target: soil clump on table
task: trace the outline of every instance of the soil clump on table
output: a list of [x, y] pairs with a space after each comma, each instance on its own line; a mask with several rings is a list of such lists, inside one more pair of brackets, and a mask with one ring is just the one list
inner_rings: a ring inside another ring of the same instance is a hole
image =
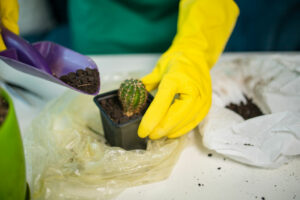
[[239, 104], [230, 103], [230, 104], [225, 107], [235, 112], [241, 116], [246, 120], [249, 119], [263, 115], [264, 115], [257, 105], [253, 103], [252, 99], [245, 96], [246, 100], [246, 103], [242, 102]]
[[80, 69], [75, 72], [71, 72], [67, 74], [60, 77], [59, 78], [60, 80], [69, 85], [77, 89], [90, 94], [96, 93], [100, 82], [99, 77], [99, 73], [96, 69], [86, 68], [85, 70], [81, 69]]
[[[135, 114], [129, 117], [123, 114], [122, 106], [118, 98], [118, 96], [113, 96], [115, 97], [100, 100], [100, 103], [103, 108], [108, 116], [112, 119], [111, 120], [118, 124], [122, 124], [137, 118], [143, 115], [145, 112], [148, 105], [144, 106], [146, 107], [138, 114]], [[148, 104], [148, 102], [146, 103]]]
[[7, 115], [9, 106], [7, 102], [4, 98], [0, 96], [0, 127], [5, 120], [6, 116]]

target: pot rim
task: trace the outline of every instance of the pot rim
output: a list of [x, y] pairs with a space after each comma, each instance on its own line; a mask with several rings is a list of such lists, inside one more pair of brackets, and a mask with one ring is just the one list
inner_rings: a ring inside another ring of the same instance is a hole
[[[140, 116], [136, 118], [130, 120], [124, 123], [118, 124], [112, 120], [109, 116], [105, 111], [101, 105], [99, 99], [108, 99], [112, 97], [117, 95], [118, 91], [118, 89], [116, 89], [98, 95], [93, 98], [94, 101], [97, 106], [100, 110], [100, 111], [103, 115], [103, 116], [107, 118], [114, 127], [121, 128], [128, 126], [133, 123], [142, 119], [143, 115]], [[148, 97], [147, 101], [151, 101], [153, 100], [153, 96], [148, 92]]]

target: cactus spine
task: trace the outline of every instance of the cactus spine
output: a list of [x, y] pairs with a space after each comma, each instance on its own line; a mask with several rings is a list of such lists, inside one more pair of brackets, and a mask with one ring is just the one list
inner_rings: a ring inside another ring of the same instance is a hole
[[140, 80], [136, 79], [127, 79], [121, 84], [118, 92], [118, 96], [122, 106], [124, 114], [129, 117], [133, 115], [134, 114], [138, 114], [145, 107], [148, 95], [144, 85]]

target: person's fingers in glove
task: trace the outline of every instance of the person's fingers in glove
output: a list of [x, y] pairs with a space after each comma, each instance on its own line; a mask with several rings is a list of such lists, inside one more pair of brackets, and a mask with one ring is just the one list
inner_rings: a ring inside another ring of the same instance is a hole
[[191, 112], [188, 117], [184, 117], [183, 122], [176, 127], [173, 131], [168, 134], [168, 138], [176, 138], [181, 136], [185, 134], [191, 130], [198, 125], [200, 121], [202, 121], [208, 112], [211, 104], [211, 98], [208, 98], [204, 100], [200, 98], [199, 98], [194, 101], [196, 102], [201, 102], [201, 104], [195, 104], [192, 111]]
[[[152, 131], [148, 132], [150, 140], [151, 139], [158, 139], [165, 136], [169, 136], [167, 135], [174, 132], [172, 131], [177, 128], [179, 126], [184, 126], [183, 121], [186, 117], [189, 118], [196, 113], [193, 113], [194, 106], [197, 102], [194, 100], [197, 99], [194, 94], [191, 94], [183, 93], [181, 94], [180, 94], [178, 99], [174, 99], [176, 100], [170, 105], [169, 106], [168, 110], [165, 115], [160, 121], [157, 125]], [[150, 107], [147, 113], [150, 117], [155, 117], [155, 114], [159, 111], [154, 107]], [[157, 98], [162, 98], [159, 96], [157, 96]], [[143, 124], [140, 125], [143, 126]]]
[[[169, 87], [168, 81], [167, 81], [160, 83], [160, 88], [155, 96], [160, 98], [154, 98], [154, 99], [151, 104], [148, 108], [143, 118], [138, 130], [138, 135], [143, 138], [148, 136], [151, 131], [156, 127], [163, 118], [167, 112], [171, 103], [172, 103], [175, 94], [176, 94], [174, 89], [173, 87]], [[154, 110], [155, 113], [147, 111], [151, 110], [149, 109]], [[159, 110], [159, 112], [156, 111]]]
[[[1, 26], [4, 26], [11, 31], [17, 34], [19, 34], [18, 21], [19, 14], [18, 1], [16, 0], [0, 0], [0, 32], [1, 30]], [[0, 33], [0, 51], [5, 50], [6, 48]]]
[[[208, 112], [211, 105], [212, 97], [212, 89], [210, 75], [207, 68], [205, 67], [200, 68], [202, 69], [206, 69], [205, 71], [201, 72], [202, 76], [198, 76], [202, 78], [197, 79], [197, 84], [195, 83], [193, 84], [197, 86], [198, 91], [197, 96], [195, 92], [192, 96], [193, 96], [193, 100], [192, 107], [187, 110], [188, 114], [187, 115], [183, 115], [181, 116], [182, 122], [178, 123], [176, 127], [171, 130], [170, 131], [167, 135], [170, 138], [175, 138], [180, 136], [183, 135], [191, 130], [198, 125], [200, 121], [202, 121]], [[176, 111], [173, 113], [176, 114]]]

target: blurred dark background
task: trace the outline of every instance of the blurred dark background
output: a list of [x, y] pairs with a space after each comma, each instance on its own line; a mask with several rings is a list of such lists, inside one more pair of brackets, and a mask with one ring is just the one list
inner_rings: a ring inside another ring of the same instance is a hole
[[[300, 51], [300, 0], [235, 0], [240, 9], [240, 15], [233, 33], [226, 47], [225, 51], [235, 52], [240, 51]], [[69, 5], [67, 0], [19, 0], [20, 8], [20, 27], [21, 35], [31, 42], [46, 40], [52, 41], [73, 49], [74, 49], [72, 38], [69, 16]], [[154, 51], [160, 52], [164, 49]], [[72, 12], [77, 12], [73, 10]]]

